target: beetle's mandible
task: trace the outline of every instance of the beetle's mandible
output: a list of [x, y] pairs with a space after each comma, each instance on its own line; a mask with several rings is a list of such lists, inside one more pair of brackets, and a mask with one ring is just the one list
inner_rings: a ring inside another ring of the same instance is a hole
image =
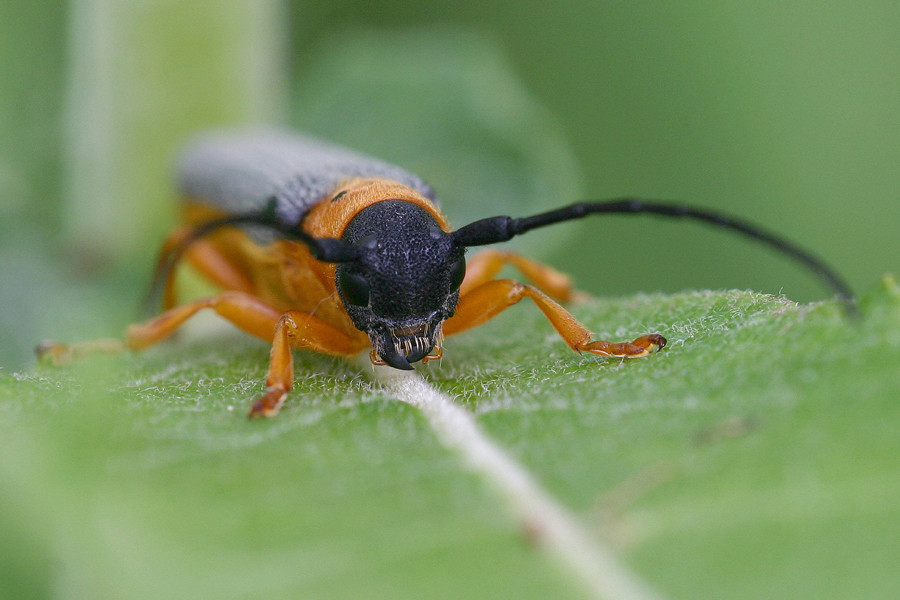
[[[69, 345], [48, 341], [37, 348], [40, 356], [61, 361], [83, 352], [121, 348], [142, 349], [166, 338], [195, 313], [209, 308], [248, 333], [273, 342], [265, 393], [252, 405], [250, 416], [276, 415], [293, 383], [292, 347], [351, 357], [369, 348], [373, 364], [409, 370], [415, 362], [440, 358], [443, 337], [480, 325], [526, 297], [536, 304], [566, 343], [575, 351], [615, 357], [642, 357], [665, 346], [665, 338], [655, 332], [627, 342], [594, 341], [590, 332], [560, 305], [574, 296], [570, 278], [547, 266], [514, 253], [487, 249], [466, 260], [466, 248], [502, 242], [529, 230], [598, 213], [649, 214], [694, 219], [744, 234], [788, 255], [819, 275], [853, 312], [853, 297], [847, 285], [819, 259], [763, 228], [721, 213], [672, 203], [630, 199], [584, 202], [524, 218], [501, 216], [479, 220], [453, 231], [440, 211], [435, 194], [420, 178], [398, 167], [312, 138], [286, 132], [224, 132], [202, 135], [187, 146], [178, 162], [178, 183], [183, 199], [183, 222], [165, 241], [157, 266], [154, 287], [163, 294], [163, 312], [152, 320], [128, 328], [124, 342], [108, 341]], [[174, 288], [175, 265], [183, 258], [223, 291], [215, 296], [179, 305]], [[521, 271], [533, 285], [494, 277], [506, 263]]]

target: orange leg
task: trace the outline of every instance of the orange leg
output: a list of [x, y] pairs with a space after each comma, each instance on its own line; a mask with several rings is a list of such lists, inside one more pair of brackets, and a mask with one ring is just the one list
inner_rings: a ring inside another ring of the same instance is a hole
[[129, 348], [140, 349], [156, 343], [171, 334], [188, 319], [202, 309], [211, 309], [241, 329], [260, 338], [273, 340], [267, 383], [267, 392], [252, 405], [250, 416], [273, 416], [277, 413], [293, 383], [293, 359], [290, 348], [301, 348], [334, 355], [351, 356], [365, 349], [370, 343], [362, 336], [354, 337], [310, 314], [297, 311], [283, 312], [244, 292], [230, 291], [213, 298], [201, 300], [171, 309], [149, 322], [129, 327], [126, 342]]
[[62, 365], [90, 354], [116, 354], [126, 349], [125, 343], [118, 339], [101, 339], [75, 344], [66, 344], [49, 340], [41, 342], [34, 350], [39, 361], [57, 365]]
[[273, 307], [253, 296], [239, 291], [229, 291], [212, 298], [203, 299], [174, 308], [145, 323], [130, 326], [126, 333], [126, 341], [106, 340], [69, 345], [47, 342], [38, 347], [37, 351], [40, 358], [56, 362], [62, 362], [88, 353], [120, 351], [126, 347], [133, 350], [143, 349], [161, 341], [173, 333], [192, 316], [204, 309], [211, 309], [241, 329], [259, 338], [273, 340], [266, 392], [251, 408], [250, 416], [273, 416], [277, 413], [293, 383], [293, 360], [290, 348], [300, 348], [333, 355], [350, 356], [357, 354], [369, 346], [369, 341], [364, 334], [354, 335], [341, 330], [310, 314], [291, 310], [284, 312]]
[[[211, 281], [223, 289], [243, 291], [247, 293], [253, 293], [253, 285], [246, 273], [241, 270], [226, 256], [221, 253], [213, 241], [206, 239], [199, 239], [192, 242], [185, 252], [184, 256], [197, 270]], [[160, 251], [156, 266], [156, 274], [165, 266], [171, 252], [186, 240], [194, 228], [190, 227], [179, 227], [172, 232], [165, 241]], [[178, 304], [174, 284], [176, 271], [173, 265], [166, 277], [163, 299], [163, 310], [169, 310]]]
[[223, 289], [240, 291], [250, 294], [254, 293], [254, 286], [247, 274], [235, 266], [234, 262], [220, 252], [215, 244], [208, 240], [202, 239], [194, 242], [186, 252], [186, 257], [193, 267], [215, 284]]
[[574, 290], [570, 276], [556, 270], [549, 266], [515, 253], [491, 249], [487, 249], [480, 252], [467, 261], [465, 278], [461, 287], [461, 294], [463, 295], [492, 280], [506, 264], [512, 265], [522, 273], [539, 289], [551, 297], [562, 302], [568, 302], [582, 298], [583, 294]]
[[[154, 282], [165, 267], [169, 259], [170, 253], [184, 241], [190, 233], [191, 228], [187, 227], [178, 227], [167, 237], [159, 252], [156, 265], [154, 271]], [[163, 307], [165, 311], [177, 304], [174, 287], [175, 275], [176, 270], [174, 264], [167, 274], [164, 286], [163, 301]]]
[[282, 311], [277, 309], [246, 293], [234, 291], [229, 291], [212, 298], [203, 299], [170, 309], [146, 323], [131, 325], [126, 331], [126, 345], [131, 349], [142, 349], [157, 343], [170, 335], [188, 319], [203, 309], [211, 309], [241, 329], [259, 338], [270, 340]]
[[267, 392], [254, 403], [249, 413], [249, 417], [271, 417], [278, 413], [293, 382], [293, 360], [291, 348], [296, 347], [308, 349], [323, 353], [350, 356], [357, 354], [369, 345], [368, 340], [355, 339], [340, 330], [309, 314], [297, 311], [288, 311], [281, 316], [276, 325], [267, 378]]
[[544, 293], [534, 287], [522, 284], [514, 280], [505, 279], [490, 281], [481, 285], [460, 297], [455, 315], [445, 322], [443, 328], [445, 335], [451, 335], [482, 324], [526, 297], [531, 299], [545, 315], [562, 338], [574, 350], [580, 352], [584, 351], [603, 356], [627, 357], [631, 358], [644, 356], [665, 346], [666, 342], [665, 338], [658, 334], [644, 335], [631, 342], [618, 343], [591, 340], [592, 334], [567, 311]]

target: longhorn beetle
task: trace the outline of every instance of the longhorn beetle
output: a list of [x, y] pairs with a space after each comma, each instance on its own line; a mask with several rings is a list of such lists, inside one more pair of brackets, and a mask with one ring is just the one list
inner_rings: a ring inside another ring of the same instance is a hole
[[[443, 338], [479, 325], [526, 297], [533, 301], [568, 345], [575, 351], [615, 357], [642, 357], [665, 346], [667, 340], [657, 332], [623, 343], [593, 340], [590, 332], [559, 304], [573, 297], [569, 278], [547, 266], [508, 251], [486, 250], [465, 261], [466, 249], [501, 242], [534, 229], [595, 214], [649, 214], [693, 219], [735, 231], [767, 244], [813, 271], [854, 311], [852, 292], [839, 276], [819, 260], [779, 236], [732, 216], [688, 206], [636, 199], [584, 202], [523, 218], [503, 216], [481, 219], [453, 231], [440, 211], [434, 191], [418, 177], [398, 167], [315, 139], [285, 132], [223, 132], [203, 135], [189, 144], [176, 165], [185, 221], [165, 240], [156, 269], [153, 288], [163, 296], [163, 313], [151, 320], [128, 328], [124, 341], [103, 341], [69, 346], [49, 341], [38, 347], [38, 355], [57, 361], [96, 349], [145, 348], [167, 337], [195, 313], [209, 308], [248, 333], [273, 342], [266, 391], [252, 406], [250, 416], [276, 415], [293, 383], [292, 348], [302, 348], [332, 355], [353, 356], [370, 347], [371, 363], [409, 370], [414, 362], [440, 358]], [[183, 257], [222, 290], [219, 296], [178, 304], [173, 286], [175, 266]], [[494, 277], [506, 263], [519, 269], [534, 285]]]

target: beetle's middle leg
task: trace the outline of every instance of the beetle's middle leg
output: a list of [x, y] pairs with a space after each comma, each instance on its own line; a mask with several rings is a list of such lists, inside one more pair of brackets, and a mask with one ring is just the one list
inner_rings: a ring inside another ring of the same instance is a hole
[[172, 334], [192, 316], [204, 309], [211, 309], [224, 318], [246, 332], [263, 339], [270, 340], [276, 324], [283, 312], [247, 293], [236, 291], [226, 291], [214, 297], [201, 299], [172, 308], [147, 322], [129, 326], [126, 333], [126, 346], [133, 350], [146, 348], [157, 343]]
[[569, 302], [581, 299], [586, 295], [574, 289], [571, 277], [549, 266], [516, 253], [492, 249], [487, 249], [479, 252], [466, 261], [466, 275], [459, 291], [463, 295], [492, 280], [506, 264], [512, 265], [529, 279], [537, 288], [554, 299], [563, 302]]
[[126, 331], [124, 343], [119, 340], [101, 340], [71, 344], [65, 344], [54, 342], [43, 342], [36, 350], [39, 358], [58, 363], [66, 362], [84, 355], [105, 352], [116, 352], [124, 349], [139, 350], [153, 345], [168, 337], [194, 315], [204, 309], [211, 309], [241, 329], [257, 337], [270, 340], [279, 318], [283, 312], [249, 294], [238, 291], [226, 291], [214, 297], [201, 299], [169, 309], [149, 321], [129, 326]]
[[[198, 272], [223, 289], [243, 291], [249, 293], [253, 293], [253, 283], [245, 270], [239, 267], [235, 261], [221, 251], [220, 246], [210, 239], [195, 239], [184, 251], [184, 257]], [[175, 229], [168, 237], [161, 248], [155, 269], [156, 276], [167, 266], [170, 255], [189, 238], [195, 228], [184, 226]], [[166, 274], [163, 296], [163, 310], [169, 310], [178, 304], [175, 287], [176, 269], [173, 263]]]
[[489, 320], [507, 308], [519, 302], [524, 298], [530, 298], [545, 315], [559, 334], [572, 349], [579, 352], [589, 352], [598, 355], [635, 358], [644, 356], [665, 346], [666, 342], [665, 338], [658, 334], [644, 335], [630, 342], [591, 341], [592, 334], [567, 311], [547, 295], [534, 287], [509, 279], [491, 280], [460, 296], [455, 314], [444, 323], [443, 330], [446, 335], [451, 335], [479, 325]]
[[359, 353], [370, 344], [365, 336], [354, 337], [311, 314], [292, 310], [284, 312], [273, 307], [251, 295], [231, 290], [215, 297], [201, 300], [171, 309], [147, 323], [132, 326], [128, 329], [126, 344], [133, 349], [140, 349], [156, 343], [171, 334], [189, 318], [203, 309], [212, 309], [218, 314], [248, 333], [273, 342], [267, 379], [267, 391], [251, 407], [250, 416], [273, 416], [277, 413], [293, 383], [293, 359], [290, 348], [300, 348], [333, 355], [351, 356]]

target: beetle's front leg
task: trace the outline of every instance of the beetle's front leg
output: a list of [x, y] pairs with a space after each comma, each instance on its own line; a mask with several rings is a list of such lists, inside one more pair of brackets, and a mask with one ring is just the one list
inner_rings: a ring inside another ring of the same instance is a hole
[[527, 297], [531, 299], [545, 315], [559, 334], [572, 349], [579, 352], [589, 352], [597, 355], [635, 358], [644, 356], [665, 346], [667, 340], [659, 334], [644, 335], [630, 342], [591, 341], [592, 334], [567, 311], [540, 290], [513, 280], [505, 279], [490, 281], [475, 288], [460, 298], [455, 314], [444, 323], [444, 334], [451, 335], [479, 325], [492, 318], [507, 308]]
[[356, 339], [310, 314], [297, 311], [288, 311], [281, 316], [276, 325], [267, 378], [267, 391], [251, 406], [249, 417], [271, 417], [278, 413], [293, 383], [293, 364], [292, 347], [308, 349], [327, 354], [349, 356], [357, 354], [368, 346], [368, 340]]

